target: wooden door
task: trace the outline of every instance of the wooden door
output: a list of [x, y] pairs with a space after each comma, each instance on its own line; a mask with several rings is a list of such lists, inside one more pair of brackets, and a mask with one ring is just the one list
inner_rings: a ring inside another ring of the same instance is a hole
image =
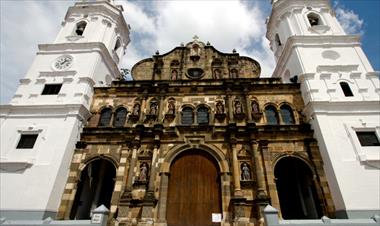
[[218, 166], [214, 158], [204, 151], [196, 150], [190, 150], [179, 155], [172, 164], [170, 170], [167, 207], [167, 220], [168, 226], [209, 226], [220, 225], [220, 223], [212, 223], [212, 213], [221, 213], [221, 201], [220, 182]]

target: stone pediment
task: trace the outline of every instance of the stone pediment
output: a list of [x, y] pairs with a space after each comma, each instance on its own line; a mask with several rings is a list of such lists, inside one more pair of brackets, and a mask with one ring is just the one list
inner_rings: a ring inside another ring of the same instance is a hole
[[132, 76], [134, 80], [168, 80], [174, 81], [179, 80], [222, 79], [247, 78], [257, 78], [260, 76], [261, 68], [259, 63], [252, 58], [241, 56], [234, 50], [230, 53], [224, 53], [219, 51], [208, 42], [206, 43], [199, 41], [196, 35], [193, 40], [185, 45], [183, 44], [166, 53], [161, 54], [157, 51], [155, 55], [150, 58], [142, 60], [134, 65], [131, 71]]

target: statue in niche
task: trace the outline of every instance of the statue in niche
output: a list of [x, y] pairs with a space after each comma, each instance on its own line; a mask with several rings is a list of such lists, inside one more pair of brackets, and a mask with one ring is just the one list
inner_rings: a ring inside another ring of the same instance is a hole
[[174, 116], [175, 112], [175, 106], [173, 102], [174, 101], [172, 101], [168, 103], [168, 113], [166, 114], [173, 114]]
[[241, 179], [244, 180], [251, 180], [250, 171], [248, 164], [245, 161], [243, 164], [242, 162], [241, 169]]
[[143, 162], [140, 166], [140, 170], [139, 179], [141, 181], [147, 181], [148, 175], [148, 171], [149, 171], [147, 163]]
[[190, 51], [190, 55], [193, 56], [199, 56], [200, 54], [200, 49], [198, 44], [194, 44], [191, 49]]
[[230, 74], [230, 78], [238, 78], [238, 73], [236, 69], [231, 69]]
[[172, 70], [171, 75], [171, 80], [177, 80], [178, 78], [178, 74], [177, 70]]
[[140, 111], [140, 104], [135, 104], [133, 108], [132, 115], [137, 116], [139, 115]]
[[216, 79], [221, 79], [221, 71], [219, 69], [215, 69], [214, 71], [213, 78]]
[[157, 115], [158, 108], [157, 103], [153, 102], [152, 104], [151, 102], [149, 114], [152, 115]]
[[255, 100], [253, 103], [252, 101], [251, 109], [253, 114], [258, 114], [259, 112], [259, 106], [257, 102]]
[[224, 112], [224, 107], [222, 103], [223, 102], [218, 101], [216, 105], [216, 113], [219, 114], [223, 114]]
[[241, 100], [236, 100], [234, 106], [235, 110], [235, 114], [239, 114], [243, 113], [242, 109], [242, 105], [240, 101]]

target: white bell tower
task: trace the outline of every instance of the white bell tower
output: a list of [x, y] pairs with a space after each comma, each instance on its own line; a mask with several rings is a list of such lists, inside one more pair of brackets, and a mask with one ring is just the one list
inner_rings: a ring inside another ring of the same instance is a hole
[[356, 35], [347, 35], [338, 22], [328, 0], [272, 0], [272, 12], [267, 24], [267, 37], [277, 60], [277, 64], [273, 76], [282, 78], [284, 82], [291, 82], [300, 83], [302, 95], [306, 106], [304, 110], [307, 119], [313, 128], [320, 148], [337, 213], [337, 217], [352, 218], [362, 217], [367, 218], [380, 213], [380, 125], [379, 72], [374, 71], [360, 45], [360, 37]]
[[89, 108], [93, 94], [93, 87], [107, 85], [121, 76], [119, 71], [118, 64], [129, 42], [129, 29], [122, 14], [123, 8], [108, 0], [102, 1], [80, 2], [69, 8], [62, 24], [61, 30], [52, 44], [41, 44], [34, 61], [24, 78], [20, 80], [20, 84], [10, 104], [1, 106], [0, 115], [1, 137], [0, 174], [1, 187], [0, 208], [0, 216], [9, 219], [42, 219], [50, 216], [54, 218], [59, 206], [76, 143], [79, 138], [80, 131], [90, 114]]

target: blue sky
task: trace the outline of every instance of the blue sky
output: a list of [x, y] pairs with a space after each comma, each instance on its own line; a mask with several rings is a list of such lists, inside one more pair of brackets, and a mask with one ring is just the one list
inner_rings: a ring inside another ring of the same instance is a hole
[[[270, 0], [247, 0], [201, 1], [179, 0], [163, 1], [131, 0], [133, 1], [117, 0], [116, 4], [122, 4], [125, 10], [124, 16], [131, 27], [131, 42], [127, 49], [126, 55], [122, 60], [121, 67], [128, 68], [140, 60], [152, 56], [157, 50], [164, 53], [179, 45], [190, 41], [194, 35], [198, 35], [201, 41], [209, 42], [222, 52], [230, 52], [235, 48], [239, 53], [256, 59], [261, 65], [263, 69], [262, 76], [270, 77], [275, 65], [274, 58], [265, 36], [265, 19], [270, 13]], [[73, 5], [75, 1], [71, 0], [16, 0], [0, 0], [0, 45], [0, 104], [7, 104], [15, 92], [20, 79], [24, 77], [35, 56], [38, 44], [53, 43], [68, 7]], [[380, 9], [380, 0], [335, 0], [331, 2], [335, 10], [338, 18], [348, 34], [362, 34], [363, 48], [375, 70], [380, 71], [380, 37], [379, 33]]]

